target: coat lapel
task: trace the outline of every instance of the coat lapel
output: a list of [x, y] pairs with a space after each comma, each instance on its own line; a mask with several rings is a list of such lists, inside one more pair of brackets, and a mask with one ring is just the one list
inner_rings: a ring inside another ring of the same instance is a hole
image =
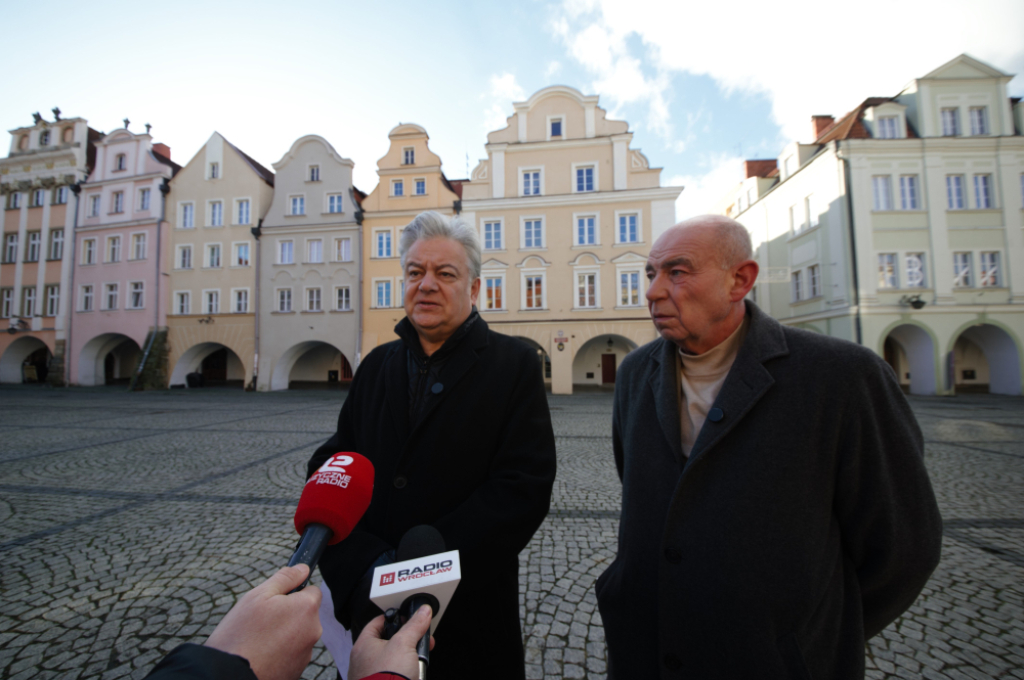
[[679, 372], [676, 357], [676, 345], [662, 339], [660, 350], [651, 355], [655, 359], [648, 382], [652, 391], [658, 421], [669, 444], [675, 460], [679, 463], [683, 462], [681, 442]]
[[404, 345], [397, 343], [392, 355], [385, 363], [385, 378], [386, 400], [394, 422], [399, 442], [405, 442], [409, 434], [409, 404], [408, 399], [409, 383], [407, 362], [408, 360], [407, 351]]

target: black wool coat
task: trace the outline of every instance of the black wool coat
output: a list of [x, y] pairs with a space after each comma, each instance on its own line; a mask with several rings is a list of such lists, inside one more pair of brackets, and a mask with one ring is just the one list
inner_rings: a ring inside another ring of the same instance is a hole
[[470, 678], [482, 671], [489, 677], [519, 679], [525, 675], [518, 598], [518, 556], [547, 514], [556, 468], [555, 445], [540, 363], [535, 351], [519, 340], [490, 331], [483, 319], [476, 319], [448, 357], [437, 378], [444, 388], [428, 395], [419, 424], [410, 428], [408, 352], [401, 339], [375, 348], [360, 365], [340, 413], [337, 433], [313, 455], [308, 467], [309, 475], [337, 451], [354, 451], [367, 457], [376, 468], [372, 504], [350, 537], [326, 550], [319, 567], [339, 613], [359, 579], [380, 554], [396, 547], [405, 532], [416, 525], [433, 525], [443, 536], [447, 550], [460, 550], [462, 580], [435, 633], [436, 646], [431, 655], [430, 675], [433, 680]]
[[627, 355], [617, 377], [613, 421], [613, 448], [624, 491], [617, 557], [595, 585], [609, 652], [610, 678], [739, 678], [850, 679], [864, 676], [864, 643], [910, 607], [939, 561], [942, 522], [924, 464], [922, 434], [890, 368], [870, 350], [848, 342], [783, 326], [748, 302], [750, 329], [688, 459], [682, 456], [679, 417], [679, 387], [675, 345], [661, 338]]

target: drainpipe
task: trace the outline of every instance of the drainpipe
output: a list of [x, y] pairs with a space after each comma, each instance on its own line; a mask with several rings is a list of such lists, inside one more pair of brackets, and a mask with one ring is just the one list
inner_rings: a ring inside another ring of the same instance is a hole
[[856, 307], [855, 324], [855, 335], [857, 344], [863, 345], [859, 288], [859, 277], [852, 193], [852, 185], [849, 158], [842, 153], [840, 141], [835, 141], [837, 156], [841, 158], [843, 163], [845, 188], [851, 247], [851, 257], [853, 292], [854, 303]]
[[350, 188], [353, 204], [355, 208], [354, 215], [359, 228], [356, 234], [357, 248], [356, 253], [359, 260], [355, 260], [358, 271], [356, 290], [356, 308], [359, 320], [356, 341], [356, 351], [352, 368], [354, 374], [361, 362], [362, 342], [364, 327], [364, 314], [362, 305], [364, 265], [362, 258], [362, 245], [364, 213], [355, 197], [355, 192]]
[[65, 354], [65, 387], [70, 387], [70, 370], [71, 362], [74, 303], [76, 298], [74, 290], [74, 278], [76, 257], [77, 229], [78, 216], [81, 187], [85, 180], [80, 180], [69, 187], [75, 196], [75, 206], [70, 243], [71, 270], [69, 278], [69, 288], [68, 295], [71, 304], [68, 304], [66, 317], [67, 323]]
[[257, 385], [260, 342], [260, 293], [261, 257], [259, 240], [261, 236], [263, 218], [260, 218], [256, 227], [251, 228], [251, 233], [257, 241], [254, 256], [255, 262], [254, 307], [254, 355], [253, 376], [250, 385], [247, 390], [256, 391]]
[[129, 392], [134, 391], [140, 378], [156, 337], [159, 326], [160, 287], [161, 277], [161, 229], [166, 213], [166, 197], [169, 192], [169, 180], [165, 177], [159, 189], [161, 194], [161, 216], [157, 223], [156, 236], [156, 271], [154, 297], [154, 325], [136, 372], [128, 389]]

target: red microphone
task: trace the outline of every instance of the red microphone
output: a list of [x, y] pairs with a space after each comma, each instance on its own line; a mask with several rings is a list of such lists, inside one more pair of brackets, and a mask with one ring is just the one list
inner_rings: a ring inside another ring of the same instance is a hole
[[[303, 563], [309, 566], [311, 575], [327, 545], [334, 545], [348, 536], [366, 511], [372, 498], [374, 469], [369, 460], [357, 453], [351, 452], [339, 452], [326, 461], [306, 482], [294, 517], [295, 529], [303, 537], [287, 566]], [[308, 583], [308, 579], [295, 590], [300, 590]]]

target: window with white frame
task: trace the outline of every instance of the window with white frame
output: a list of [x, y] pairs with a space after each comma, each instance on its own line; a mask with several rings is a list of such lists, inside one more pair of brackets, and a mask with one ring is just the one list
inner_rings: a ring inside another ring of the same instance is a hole
[[278, 242], [278, 264], [292, 264], [294, 261], [294, 245], [292, 240], [284, 240]]
[[971, 107], [969, 111], [971, 127], [971, 135], [989, 135], [989, 127], [987, 111], [987, 107], [981, 106], [979, 107]]
[[898, 276], [896, 262], [896, 253], [878, 253], [878, 282], [877, 287], [880, 289], [889, 289], [898, 287]]
[[307, 241], [307, 254], [309, 263], [323, 263], [323, 244], [322, 239], [312, 239]]
[[21, 196], [20, 192], [13, 192], [8, 196], [7, 207], [10, 209], [19, 209], [21, 202]]
[[215, 179], [219, 178], [220, 174], [219, 170], [219, 163], [215, 162], [211, 162], [208, 169], [209, 179]]
[[641, 272], [637, 271], [623, 271], [619, 273], [619, 298], [620, 306], [627, 307], [641, 306], [641, 296], [642, 290], [640, 286], [641, 278]]
[[738, 195], [736, 201], [736, 213], [738, 214], [744, 211], [744, 198], [742, 195]]
[[97, 243], [95, 238], [83, 239], [82, 257], [81, 264], [86, 265], [91, 265], [96, 263], [96, 255]]
[[639, 242], [639, 216], [635, 213], [629, 213], [618, 215], [618, 229], [617, 234], [619, 243], [635, 243]]
[[813, 195], [809, 195], [804, 199], [805, 215], [806, 217], [805, 222], [811, 228], [818, 226], [819, 222], [819, 212], [814, 202]]
[[533, 219], [527, 219], [523, 221], [523, 248], [540, 248], [544, 247], [543, 219], [535, 218]]
[[594, 308], [598, 306], [597, 293], [597, 273], [591, 272], [585, 272], [576, 274], [576, 307], [581, 308]]
[[138, 281], [129, 283], [129, 291], [128, 308], [133, 309], [140, 309], [144, 308], [144, 282]]
[[93, 311], [94, 307], [94, 287], [91, 285], [81, 285], [80, 311], [86, 312]]
[[527, 170], [522, 173], [522, 187], [524, 196], [535, 195], [540, 195], [541, 191], [541, 172], [538, 170]]
[[906, 287], [911, 288], [922, 288], [927, 287], [927, 278], [925, 266], [925, 253], [921, 252], [911, 252], [906, 254], [905, 263], [906, 276], [905, 274]]
[[543, 309], [545, 306], [545, 275], [541, 273], [536, 274], [524, 274], [524, 288], [523, 307], [526, 309]]
[[192, 245], [179, 245], [177, 248], [178, 251], [176, 261], [176, 268], [181, 269], [192, 269]]
[[98, 194], [94, 194], [89, 197], [89, 217], [98, 217], [100, 213], [100, 206], [101, 196]]
[[51, 136], [50, 130], [47, 129], [42, 131], [39, 136], [39, 146], [48, 146], [50, 142]]
[[980, 261], [979, 284], [982, 287], [999, 287], [1000, 283], [1000, 252], [984, 251], [980, 253]]
[[305, 215], [305, 201], [304, 196], [290, 196], [290, 215], [297, 216]]
[[347, 237], [335, 239], [335, 257], [336, 261], [346, 262], [351, 261], [352, 257], [351, 252], [351, 238]]
[[121, 153], [116, 155], [115, 160], [115, 171], [122, 171], [126, 170], [127, 165], [126, 160], [126, 154]]
[[223, 201], [212, 201], [210, 204], [210, 226], [218, 227], [223, 225]]
[[242, 225], [246, 225], [251, 223], [251, 203], [249, 199], [239, 199], [237, 202], [237, 224]]
[[181, 205], [181, 222], [180, 227], [189, 229], [194, 228], [194, 203], [185, 203]]
[[399, 179], [393, 179], [391, 182], [391, 195], [394, 197], [400, 197], [404, 196], [404, 184], [403, 180]]
[[975, 206], [978, 209], [989, 209], [993, 207], [991, 184], [991, 175], [987, 174], [980, 174], [973, 177], [974, 184]]
[[189, 291], [175, 292], [175, 313], [179, 315], [185, 315], [190, 314], [190, 301], [191, 295]]
[[575, 191], [578, 193], [595, 191], [595, 166], [583, 166], [575, 168]]
[[374, 253], [376, 258], [388, 258], [392, 257], [392, 235], [389, 229], [375, 232], [375, 242]]
[[248, 267], [250, 263], [250, 245], [248, 242], [234, 243], [233, 266], [238, 267]]
[[306, 289], [307, 298], [306, 303], [306, 311], [313, 312], [318, 312], [322, 311], [321, 294], [321, 288], [316, 287]]
[[872, 179], [873, 186], [874, 206], [874, 211], [889, 211], [893, 209], [892, 195], [891, 190], [891, 176], [885, 175], [883, 176], [874, 176]]
[[575, 245], [594, 245], [597, 243], [596, 216], [590, 215], [586, 216], [576, 216], [576, 228], [574, 233], [575, 239]]
[[961, 134], [960, 130], [959, 109], [955, 107], [941, 109], [941, 123], [943, 136], [958, 136]]
[[31, 207], [42, 207], [45, 202], [45, 189], [36, 189], [32, 191], [31, 200]]
[[328, 212], [333, 214], [342, 213], [343, 211], [342, 194], [330, 194], [328, 197]]
[[107, 253], [106, 262], [115, 263], [121, 260], [121, 236], [111, 236], [107, 238]]
[[918, 179], [917, 175], [903, 175], [899, 177], [900, 185], [900, 206], [902, 210], [918, 210], [920, 206], [918, 196]]
[[53, 203], [59, 205], [66, 204], [68, 200], [68, 187], [65, 185], [63, 185], [58, 187], [54, 190]]
[[351, 293], [349, 285], [335, 288], [336, 295], [335, 304], [336, 311], [351, 311]]
[[415, 165], [415, 147], [403, 147], [403, 165]]
[[282, 288], [277, 290], [277, 312], [292, 312], [292, 290], [289, 288]]
[[35, 287], [27, 287], [23, 289], [23, 297], [22, 314], [21, 316], [30, 318], [36, 316], [37, 308], [37, 292]]
[[137, 233], [132, 235], [132, 260], [142, 260], [146, 259], [147, 251], [147, 235], [144, 233]]
[[963, 176], [959, 175], [948, 175], [946, 178], [947, 200], [947, 208], [950, 210], [959, 210], [964, 208]]
[[808, 270], [809, 297], [814, 298], [822, 295], [821, 290], [820, 265], [811, 265]]
[[418, 196], [426, 195], [426, 183], [424, 178], [418, 178], [414, 180], [414, 194]]
[[485, 250], [499, 250], [503, 249], [503, 236], [502, 221], [498, 220], [494, 221], [485, 221], [483, 227], [484, 236], [483, 245]]
[[972, 253], [968, 252], [956, 252], [953, 254], [954, 262], [954, 287], [961, 288], [969, 288], [973, 286], [971, 267]]
[[310, 165], [309, 168], [309, 181], [314, 182], [320, 181], [320, 169], [318, 165]]
[[124, 191], [116, 191], [112, 193], [111, 212], [116, 214], [124, 212]]
[[[15, 233], [5, 234], [4, 260], [3, 258], [4, 263], [14, 263], [17, 261], [18, 253], [18, 235]], [[85, 263], [83, 259], [83, 264]]]
[[14, 290], [11, 288], [0, 289], [0, 318], [10, 318], [13, 314], [13, 310]]
[[118, 307], [119, 285], [118, 283], [109, 283], [104, 286], [103, 310], [116, 310]]
[[246, 287], [242, 289], [233, 289], [232, 313], [247, 313], [249, 310], [249, 291]]
[[484, 290], [485, 294], [484, 305], [485, 310], [504, 310], [504, 278], [500, 276], [484, 277]]
[[150, 209], [151, 193], [151, 188], [142, 188], [139, 192], [138, 211], [147, 211]]
[[221, 268], [221, 244], [217, 243], [218, 244], [208, 244], [206, 248], [206, 261], [205, 266], [208, 268]]
[[28, 237], [26, 249], [26, 253], [25, 262], [39, 262], [41, 251], [41, 233], [37, 231], [28, 233]]
[[374, 306], [377, 308], [389, 308], [392, 304], [392, 285], [391, 281], [376, 281], [374, 285]]
[[802, 271], [800, 270], [794, 270], [791, 274], [791, 297], [793, 302], [799, 302], [803, 300]]
[[45, 289], [46, 297], [45, 301], [46, 307], [45, 312], [45, 316], [54, 317], [58, 315], [59, 309], [59, 293], [60, 289], [58, 285], [48, 285]]
[[64, 229], [53, 229], [50, 233], [49, 256], [48, 256], [50, 260], [61, 260], [63, 256], [64, 238]]
[[207, 290], [203, 291], [204, 313], [209, 314], [219, 314], [219, 290]]
[[886, 139], [895, 139], [899, 137], [897, 127], [898, 118], [895, 116], [885, 116], [878, 119], [879, 138]]

